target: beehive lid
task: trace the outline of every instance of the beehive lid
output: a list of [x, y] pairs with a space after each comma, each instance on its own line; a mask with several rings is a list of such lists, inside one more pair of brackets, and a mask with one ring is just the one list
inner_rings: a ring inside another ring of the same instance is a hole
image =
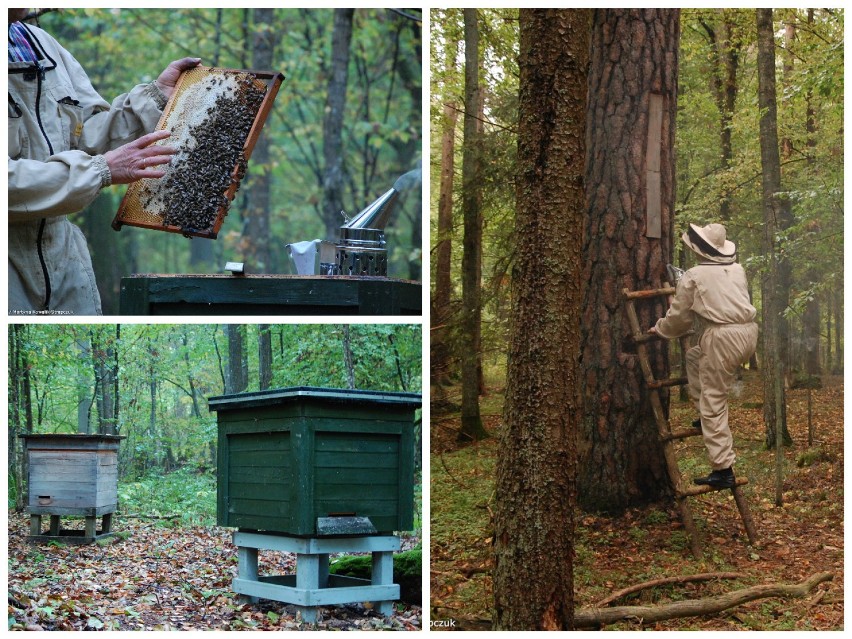
[[126, 438], [125, 436], [98, 434], [70, 434], [72, 433], [60, 434], [53, 433], [51, 434], [25, 434], [19, 435], [25, 442], [26, 447], [37, 447], [42, 448], [50, 446], [69, 446], [73, 448], [94, 448], [101, 444], [108, 445], [107, 448], [117, 448], [120, 441]]
[[247, 163], [283, 78], [280, 73], [217, 68], [199, 66], [182, 73], [155, 130], [170, 130], [171, 137], [156, 144], [178, 148], [171, 164], [163, 167], [167, 175], [158, 179], [144, 179], [130, 184], [112, 226], [118, 231], [123, 224], [215, 239], [246, 170]]
[[422, 400], [420, 393], [341, 389], [300, 386], [219, 396], [208, 398], [209, 410], [217, 411], [273, 405], [279, 405], [284, 402], [295, 401], [306, 398], [316, 399], [331, 403], [373, 405], [377, 404], [416, 408], [421, 406]]

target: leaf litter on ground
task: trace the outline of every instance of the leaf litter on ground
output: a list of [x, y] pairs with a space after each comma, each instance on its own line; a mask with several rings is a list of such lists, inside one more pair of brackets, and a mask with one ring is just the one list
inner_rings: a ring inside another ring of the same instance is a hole
[[[812, 391], [811, 418], [816, 440], [808, 447], [807, 389], [788, 389], [788, 426], [795, 445], [784, 449], [783, 505], [775, 506], [775, 453], [765, 449], [761, 380], [758, 372], [744, 371], [741, 395], [731, 397], [730, 418], [738, 457], [737, 474], [750, 480], [744, 491], [756, 523], [759, 540], [750, 547], [731, 495], [721, 492], [689, 500], [704, 539], [705, 555], [698, 561], [692, 555], [674, 503], [632, 509], [617, 518], [582, 512], [576, 527], [574, 579], [576, 607], [590, 606], [621, 588], [662, 577], [724, 571], [747, 574], [744, 579], [668, 585], [633, 594], [612, 605], [643, 605], [706, 597], [756, 585], [771, 583], [798, 583], [817, 572], [831, 571], [835, 578], [804, 599], [754, 601], [714, 616], [670, 620], [656, 624], [650, 629], [667, 630], [838, 630], [843, 628], [843, 378], [825, 375], [822, 388]], [[489, 625], [493, 595], [490, 571], [492, 566], [490, 537], [494, 465], [498, 448], [499, 415], [485, 420], [492, 439], [460, 447], [445, 415], [435, 415], [445, 426], [431, 431], [431, 554], [431, 620], [455, 620], [455, 627], [478, 628]], [[696, 438], [677, 445], [681, 469], [687, 479], [707, 472], [707, 462], [702, 442]], [[671, 424], [686, 426], [694, 419], [692, 407], [671, 394]], [[617, 630], [642, 628], [639, 622], [609, 626]]]
[[[295, 606], [267, 600], [254, 604], [241, 604], [229, 587], [237, 571], [237, 552], [228, 529], [213, 527], [163, 527], [115, 517], [115, 528], [130, 535], [84, 546], [28, 543], [29, 519], [26, 514], [9, 512], [9, 589], [8, 628], [14, 630], [398, 630], [421, 630], [422, 608], [397, 602], [390, 618], [379, 615], [368, 603], [320, 607], [317, 624], [303, 622]], [[295, 572], [295, 554], [271, 552], [259, 553], [259, 574], [285, 574]]]

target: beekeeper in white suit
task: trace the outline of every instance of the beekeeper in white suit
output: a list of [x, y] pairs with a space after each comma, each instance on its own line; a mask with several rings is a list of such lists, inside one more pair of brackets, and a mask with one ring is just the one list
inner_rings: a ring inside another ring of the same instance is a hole
[[665, 317], [658, 320], [649, 331], [667, 339], [679, 337], [694, 327], [698, 336], [698, 343], [686, 353], [689, 393], [700, 414], [700, 425], [712, 469], [708, 476], [695, 479], [696, 484], [724, 488], [733, 487], [735, 479], [732, 467], [736, 458], [733, 448], [733, 440], [728, 421], [728, 395], [739, 367], [749, 360], [757, 346], [758, 328], [755, 322], [756, 310], [750, 302], [744, 269], [736, 261], [736, 245], [727, 239], [725, 226], [713, 223], [701, 228], [691, 223], [681, 239], [698, 257], [701, 262], [684, 273], [677, 285], [673, 301]]
[[9, 261], [8, 284], [9, 313], [13, 315], [47, 312], [74, 314], [100, 314], [101, 306], [88, 249], [81, 231], [64, 217], [89, 205], [105, 186], [164, 176], [161, 166], [168, 163], [175, 149], [151, 143], [168, 137], [168, 131], [152, 133], [182, 71], [198, 65], [199, 58], [186, 58], [170, 63], [155, 82], [139, 85], [110, 104], [98, 95], [80, 64], [57, 41], [40, 28], [22, 23], [29, 9], [8, 9], [9, 37], [8, 88], [9, 109], [8, 126], [8, 243]]

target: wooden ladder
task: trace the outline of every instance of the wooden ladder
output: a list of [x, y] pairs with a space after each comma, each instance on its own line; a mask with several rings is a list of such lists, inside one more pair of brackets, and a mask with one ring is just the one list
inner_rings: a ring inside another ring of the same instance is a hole
[[[668, 285], [660, 289], [637, 291], [623, 290], [626, 306], [627, 315], [647, 388], [650, 392], [650, 400], [660, 439], [663, 446], [665, 460], [670, 480], [675, 492], [678, 507], [684, 527], [689, 537], [692, 552], [697, 558], [703, 555], [703, 549], [687, 498], [720, 490], [724, 490], [705, 485], [698, 486], [686, 485], [678, 467], [673, 442], [687, 437], [701, 435], [701, 430], [693, 428], [672, 431], [662, 405], [659, 392], [661, 388], [683, 385], [687, 383], [687, 378], [675, 378], [656, 381], [649, 361], [647, 343], [661, 337], [647, 333], [641, 329], [635, 307], [635, 301], [665, 296], [671, 299], [676, 289]], [[757, 537], [751, 513], [740, 487], [748, 484], [748, 479], [737, 477], [731, 490], [745, 528], [750, 543], [754, 544]], [[681, 344], [685, 345], [688, 335], [681, 338]]]

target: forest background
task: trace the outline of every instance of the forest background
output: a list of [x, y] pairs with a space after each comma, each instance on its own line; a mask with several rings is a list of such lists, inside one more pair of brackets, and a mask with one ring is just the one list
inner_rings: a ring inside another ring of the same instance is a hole
[[[342, 209], [352, 216], [390, 188], [401, 175], [420, 167], [422, 142], [421, 12], [384, 9], [122, 9], [51, 9], [40, 18], [40, 24], [80, 61], [97, 91], [109, 102], [139, 83], [153, 81], [170, 61], [187, 56], [200, 57], [205, 66], [276, 71], [286, 76], [249, 164], [248, 170], [216, 241], [124, 226], [118, 234], [110, 226], [126, 188], [107, 188], [89, 208], [72, 217], [88, 240], [105, 314], [117, 314], [120, 279], [135, 273], [221, 273], [227, 261], [245, 262], [248, 273], [295, 273], [286, 251], [286, 243], [336, 237], [335, 229], [343, 223]], [[387, 228], [389, 276], [415, 280], [421, 279], [421, 191], [419, 182], [404, 192]]]
[[[783, 190], [792, 203], [793, 219], [780, 230], [778, 241], [784, 258], [792, 264], [792, 289], [785, 314], [790, 323], [791, 346], [797, 370], [819, 367], [836, 372], [842, 369], [843, 302], [843, 55], [844, 11], [779, 9], [775, 12], [778, 77], [778, 125], [782, 151]], [[762, 227], [760, 146], [754, 13], [746, 9], [683, 9], [681, 16], [675, 156], [676, 162], [675, 228], [682, 232], [689, 222], [702, 225], [723, 219], [751, 282], [758, 282], [768, 260], [760, 254]], [[481, 167], [477, 176], [481, 235], [467, 240], [481, 246], [481, 277], [482, 346], [478, 353], [486, 385], [500, 385], [505, 371], [509, 327], [510, 288], [517, 249], [513, 243], [517, 162], [518, 44], [517, 9], [482, 9], [477, 12], [480, 25], [480, 129], [475, 151]], [[464, 223], [462, 212], [462, 171], [464, 95], [464, 30], [461, 9], [435, 9], [431, 18], [431, 206], [432, 378], [439, 385], [459, 373], [463, 339], [462, 274]], [[681, 266], [686, 260], [679, 240], [674, 247]], [[439, 224], [440, 206], [449, 212], [449, 223]], [[756, 286], [752, 293], [759, 308], [760, 292]]]
[[[421, 390], [421, 328], [416, 325], [102, 325], [11, 325], [9, 339], [9, 503], [22, 507], [24, 460], [19, 435], [31, 433], [66, 433], [115, 434], [125, 436], [118, 455], [121, 485], [146, 478], [156, 479], [180, 468], [188, 476], [203, 477], [209, 506], [215, 512], [216, 414], [208, 411], [206, 399], [218, 395], [291, 386], [306, 386], [416, 392]], [[170, 481], [182, 499], [193, 495], [193, 491], [181, 491], [181, 481]], [[414, 459], [419, 469], [419, 445]], [[418, 423], [415, 441], [421, 442]]]
[[[690, 265], [678, 239], [689, 223], [724, 222], [748, 275], [761, 324], [762, 346], [744, 378], [748, 410], [759, 410], [737, 434], [763, 463], [738, 468], [751, 478], [766, 467], [766, 446], [779, 442], [802, 444], [802, 428], [811, 422], [794, 413], [795, 393], [784, 402], [783, 389], [820, 388], [842, 394], [843, 343], [843, 10], [597, 10], [571, 24], [572, 10], [521, 10], [520, 44], [516, 10], [434, 10], [432, 18], [432, 339], [431, 343], [433, 608], [455, 617], [472, 611], [473, 622], [501, 629], [555, 628], [571, 616], [571, 565], [609, 524], [590, 513], [616, 514], [614, 528], [631, 519], [624, 509], [647, 504], [654, 496], [647, 487], [657, 430], [633, 441], [649, 404], [633, 382], [639, 371], [632, 334], [625, 326], [621, 290], [659, 289], [668, 263]], [[650, 93], [664, 96], [660, 165], [664, 165], [662, 236], [650, 233], [650, 196], [635, 178], [651, 172], [651, 128], [645, 119]], [[672, 549], [665, 538], [636, 543], [621, 556], [611, 554], [624, 538], [617, 533], [594, 550], [621, 559], [609, 581], [594, 560], [577, 595], [589, 604], [589, 586], [605, 590], [657, 568], [642, 558], [640, 572], [621, 570], [637, 558], [636, 547]], [[791, 450], [776, 447], [775, 507], [797, 498]], [[833, 417], [821, 434], [827, 481], [842, 467], [842, 418]], [[759, 575], [786, 578], [787, 559], [779, 556]], [[666, 311], [642, 307], [640, 331]], [[685, 461], [690, 475], [707, 458], [696, 448]], [[592, 61], [586, 70], [582, 40], [591, 25]], [[589, 102], [573, 101], [573, 87], [584, 86], [588, 70]], [[679, 367], [677, 357], [652, 363], [662, 371]], [[759, 479], [751, 489], [763, 501], [769, 488]], [[583, 520], [583, 537], [572, 537], [574, 516]], [[819, 498], [801, 507], [819, 518]], [[794, 615], [798, 624], [814, 623], [813, 615]], [[713, 545], [714, 563], [728, 548]], [[575, 410], [577, 395], [585, 397], [585, 411]], [[837, 552], [836, 541], [823, 538], [823, 546]], [[764, 394], [752, 395], [762, 377]], [[571, 507], [575, 493], [583, 514]], [[792, 519], [781, 525], [792, 536]], [[688, 561], [673, 570], [693, 569]], [[786, 432], [785, 407], [792, 421]]]

